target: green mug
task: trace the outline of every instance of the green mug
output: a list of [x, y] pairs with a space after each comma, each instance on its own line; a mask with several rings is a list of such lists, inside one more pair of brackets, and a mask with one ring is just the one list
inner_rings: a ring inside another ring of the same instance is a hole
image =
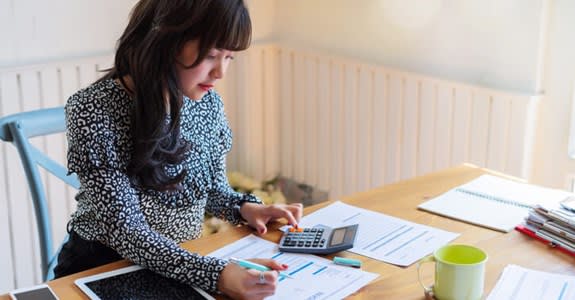
[[[436, 250], [433, 254], [426, 257], [419, 261], [417, 267], [419, 282], [426, 294], [433, 293], [436, 299], [443, 300], [458, 299], [456, 300], [465, 299], [473, 300], [482, 298], [484, 288], [485, 266], [487, 259], [487, 254], [479, 248], [467, 245], [446, 245]], [[435, 262], [435, 278], [433, 287], [426, 287], [422, 282], [420, 269], [421, 265], [428, 262]]]

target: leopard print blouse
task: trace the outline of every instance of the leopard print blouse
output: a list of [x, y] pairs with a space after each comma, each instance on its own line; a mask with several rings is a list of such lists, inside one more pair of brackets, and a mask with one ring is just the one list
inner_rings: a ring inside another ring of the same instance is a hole
[[133, 147], [130, 134], [130, 123], [132, 108], [131, 98], [118, 83], [111, 79], [95, 83], [71, 96], [65, 105], [68, 146], [68, 172], [77, 174], [82, 185], [76, 195], [77, 209], [72, 216], [71, 228], [84, 239], [98, 241], [114, 249], [123, 257], [167, 277], [211, 291], [216, 291], [219, 276], [227, 262], [217, 258], [200, 255], [181, 248], [178, 244], [184, 241], [198, 238], [202, 231], [204, 211], [237, 224], [241, 221], [237, 205], [242, 201], [261, 203], [255, 196], [236, 192], [230, 187], [226, 177], [225, 157], [232, 144], [232, 135], [224, 113], [222, 100], [216, 92], [210, 91], [198, 102], [185, 97], [181, 115], [181, 137], [192, 145], [182, 164], [166, 166], [169, 174], [175, 174], [185, 167], [188, 172], [182, 184], [183, 189], [169, 192], [161, 192], [133, 185], [126, 174]]

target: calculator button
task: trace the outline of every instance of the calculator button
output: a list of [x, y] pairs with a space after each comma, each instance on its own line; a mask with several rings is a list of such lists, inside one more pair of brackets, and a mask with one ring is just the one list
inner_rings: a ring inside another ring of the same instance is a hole
[[304, 232], [310, 232], [311, 231], [310, 228], [306, 228], [305, 227]]

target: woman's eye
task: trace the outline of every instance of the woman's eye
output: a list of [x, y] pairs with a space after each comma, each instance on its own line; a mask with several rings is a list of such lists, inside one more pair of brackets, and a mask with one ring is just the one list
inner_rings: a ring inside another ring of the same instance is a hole
[[227, 58], [225, 59], [233, 60], [234, 58], [234, 56], [230, 55], [229, 55], [225, 57]]
[[207, 59], [211, 59], [211, 60], [216, 58], [216, 55], [212, 55], [208, 54], [206, 57]]

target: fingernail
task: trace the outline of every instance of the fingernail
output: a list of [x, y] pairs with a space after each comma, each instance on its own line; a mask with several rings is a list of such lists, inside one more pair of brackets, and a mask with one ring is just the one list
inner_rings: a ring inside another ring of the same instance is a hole
[[289, 268], [288, 267], [288, 265], [286, 264], [282, 264], [282, 267], [285, 269]]

